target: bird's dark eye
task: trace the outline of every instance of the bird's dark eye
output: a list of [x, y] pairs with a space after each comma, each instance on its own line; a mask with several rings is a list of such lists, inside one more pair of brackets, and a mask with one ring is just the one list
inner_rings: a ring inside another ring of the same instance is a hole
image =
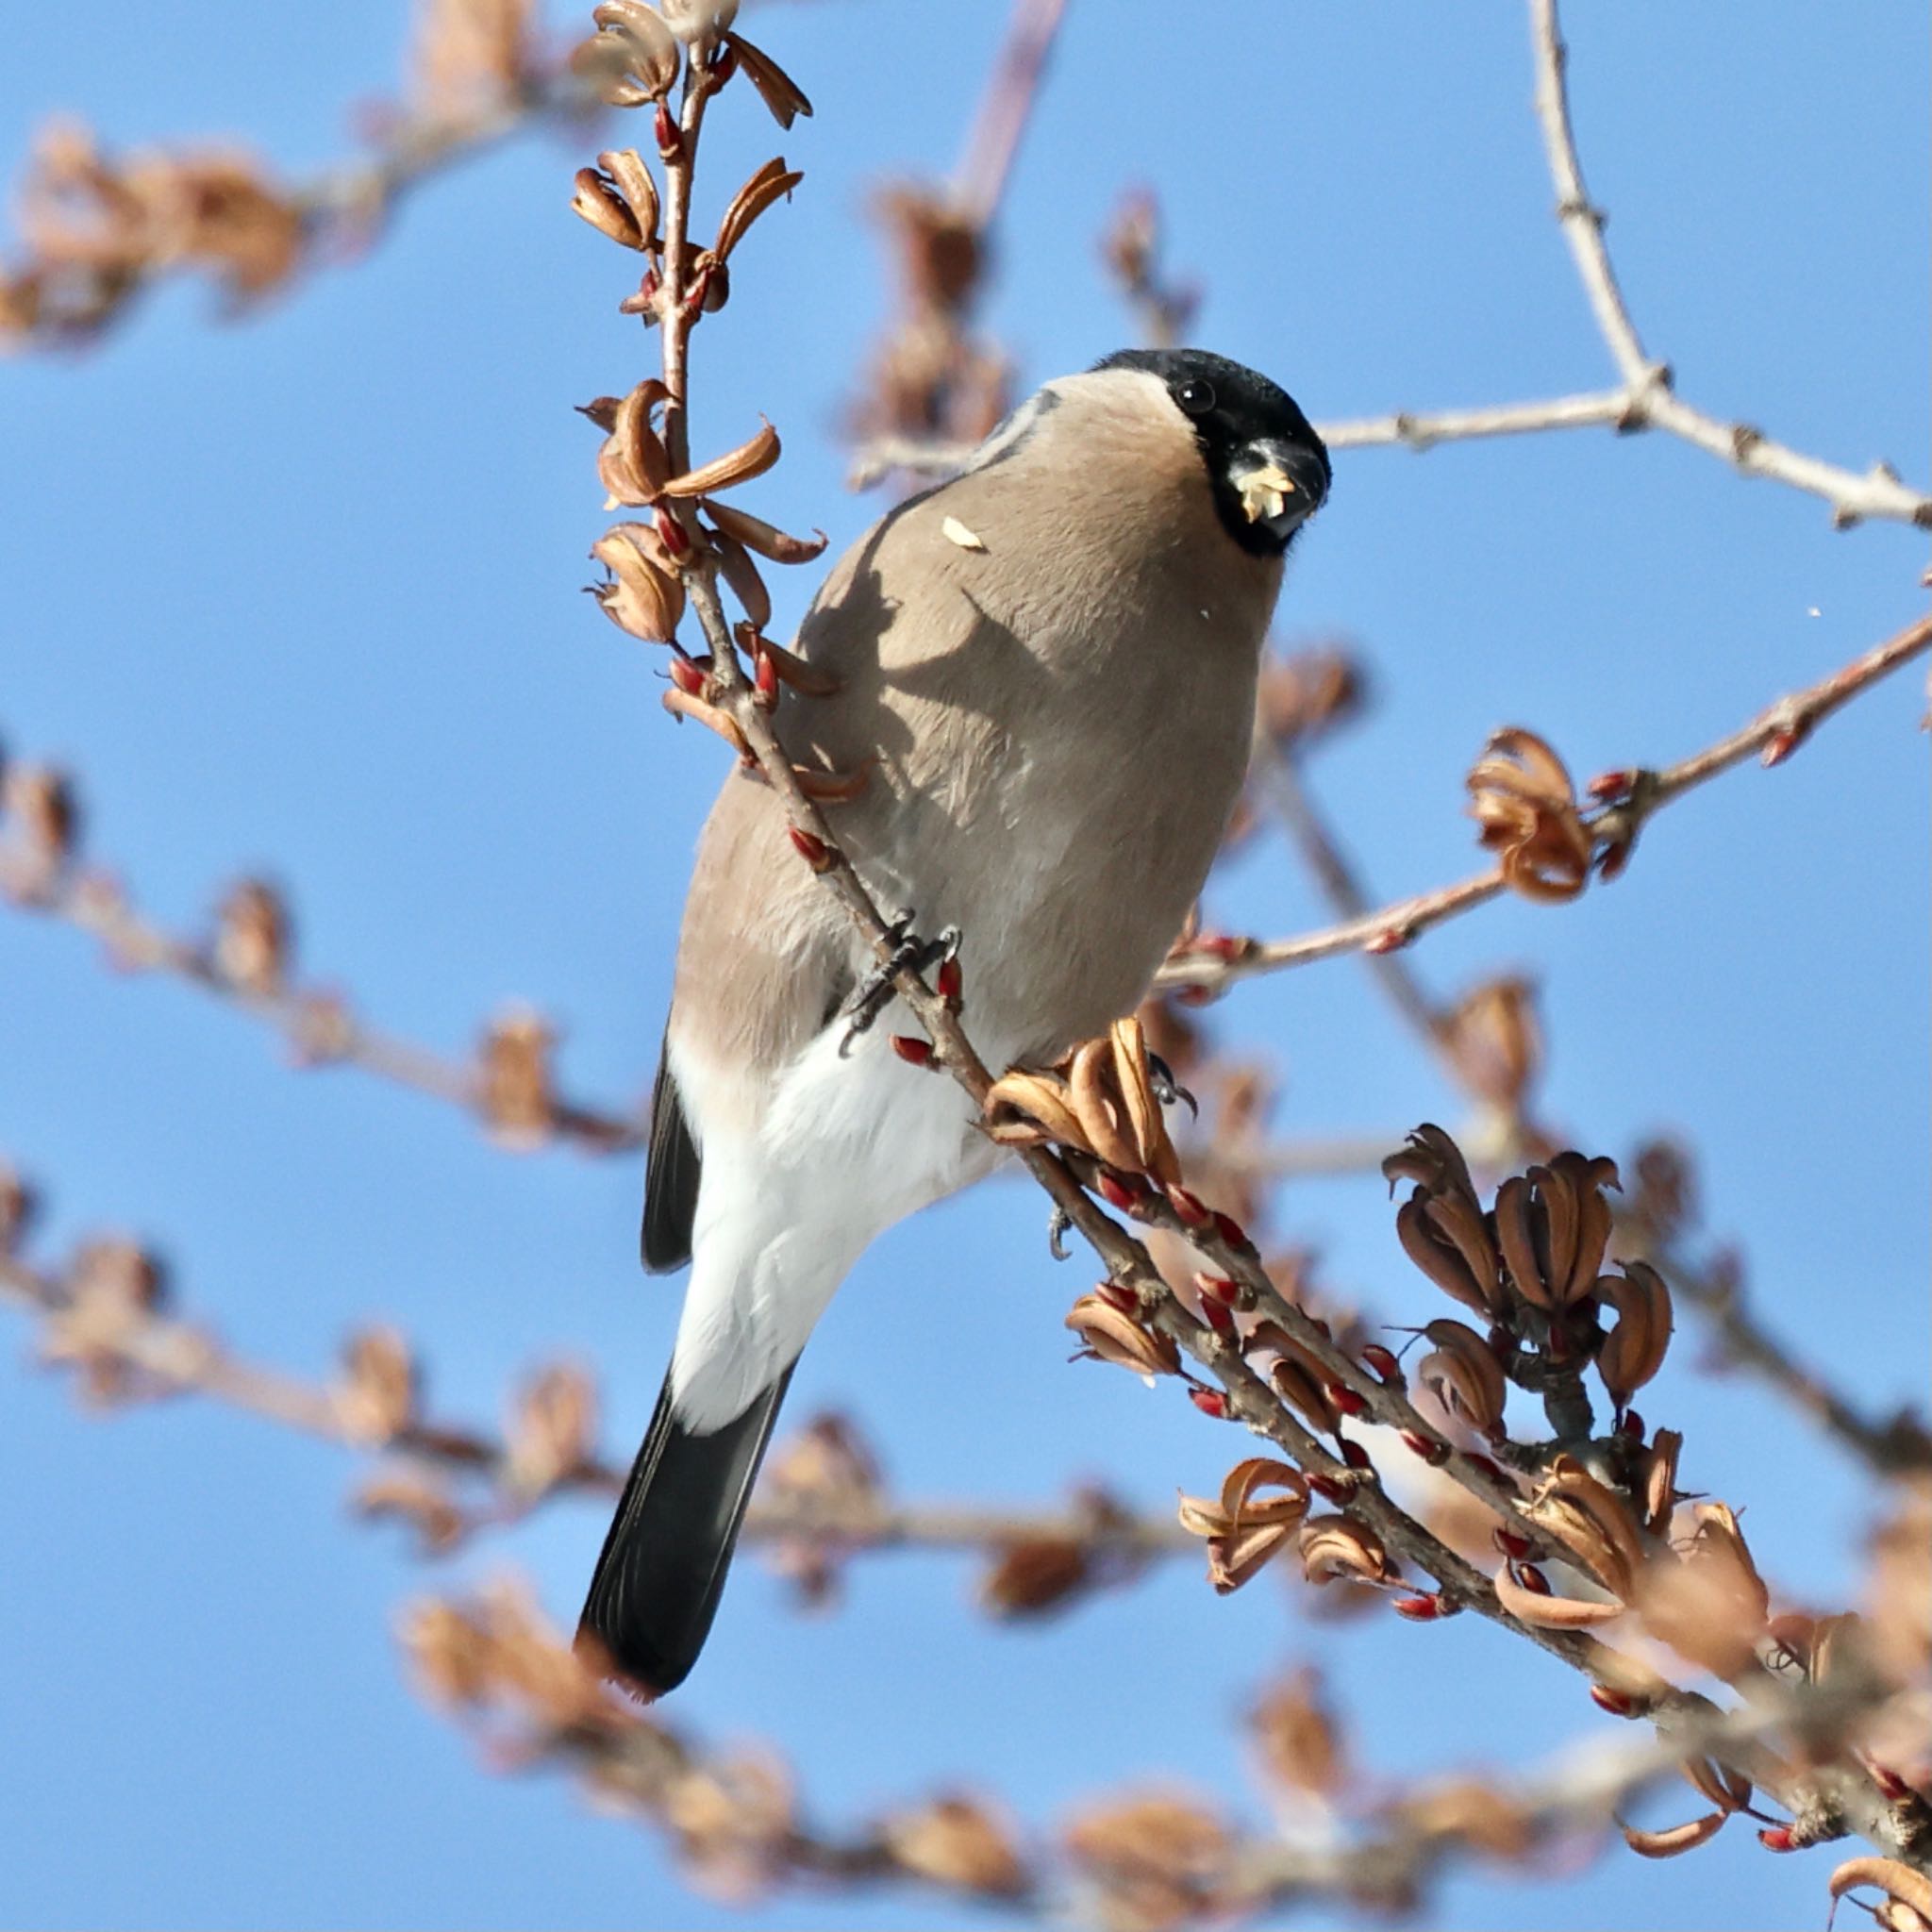
[[1198, 417], [1206, 415], [1215, 408], [1217, 398], [1213, 386], [1203, 378], [1190, 378], [1179, 385], [1174, 391], [1175, 399], [1181, 408], [1189, 415]]

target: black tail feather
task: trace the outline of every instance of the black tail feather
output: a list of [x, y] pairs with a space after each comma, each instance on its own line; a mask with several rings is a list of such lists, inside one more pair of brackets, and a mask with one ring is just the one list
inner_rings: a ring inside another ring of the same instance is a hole
[[738, 1419], [711, 1434], [694, 1434], [673, 1416], [669, 1376], [608, 1534], [580, 1621], [580, 1633], [593, 1637], [619, 1671], [655, 1694], [681, 1684], [695, 1662], [713, 1620], [748, 1499], [791, 1374], [789, 1370]]

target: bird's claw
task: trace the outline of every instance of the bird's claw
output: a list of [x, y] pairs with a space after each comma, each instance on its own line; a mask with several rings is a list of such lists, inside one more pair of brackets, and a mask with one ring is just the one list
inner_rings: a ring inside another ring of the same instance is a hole
[[1161, 1057], [1149, 1051], [1147, 1057], [1151, 1091], [1163, 1108], [1171, 1108], [1178, 1103], [1185, 1103], [1195, 1120], [1200, 1116], [1198, 1103], [1192, 1092], [1176, 1082], [1170, 1067]]
[[934, 940], [923, 940], [911, 929], [915, 912], [907, 908], [887, 924], [885, 935], [892, 949], [889, 957], [874, 966], [843, 1011], [848, 1023], [838, 1050], [841, 1058], [846, 1057], [855, 1041], [872, 1027], [895, 995], [897, 975], [907, 970], [921, 974], [957, 956], [962, 935], [958, 927], [945, 926]]
[[1056, 1261], [1065, 1261], [1071, 1257], [1064, 1243], [1063, 1238], [1073, 1227], [1072, 1220], [1065, 1208], [1057, 1202], [1052, 1207], [1048, 1227], [1048, 1243], [1051, 1256]]

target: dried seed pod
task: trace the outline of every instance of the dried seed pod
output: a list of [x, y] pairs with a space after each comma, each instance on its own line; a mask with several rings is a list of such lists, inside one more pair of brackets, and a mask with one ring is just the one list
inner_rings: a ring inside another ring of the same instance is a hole
[[794, 778], [804, 794], [818, 804], [848, 803], [862, 794], [869, 785], [871, 771], [875, 759], [868, 758], [865, 763], [848, 773], [829, 771], [794, 764], [791, 769]]
[[660, 701], [665, 708], [675, 716], [688, 717], [710, 729], [729, 745], [747, 766], [756, 766], [756, 757], [741, 727], [729, 714], [720, 708], [674, 687], [662, 693]]
[[720, 34], [731, 26], [737, 15], [739, 0], [660, 0], [661, 10], [672, 29], [681, 40], [693, 42]]
[[1181, 1495], [1177, 1514], [1183, 1528], [1207, 1540], [1209, 1582], [1218, 1594], [1229, 1594], [1256, 1574], [1284, 1545], [1302, 1524], [1307, 1508], [1309, 1488], [1302, 1473], [1287, 1463], [1270, 1457], [1253, 1457], [1236, 1464], [1225, 1476], [1218, 1501]]
[[681, 66], [681, 49], [662, 17], [641, 0], [606, 0], [592, 10], [599, 33], [572, 51], [571, 69], [595, 87], [606, 105], [627, 108], [663, 99], [675, 82]]
[[1324, 1696], [1322, 1675], [1316, 1669], [1305, 1666], [1265, 1693], [1254, 1710], [1252, 1724], [1263, 1764], [1272, 1778], [1289, 1790], [1324, 1801], [1336, 1797], [1349, 1781], [1341, 1731]]
[[1614, 1596], [1628, 1604], [1634, 1597], [1646, 1557], [1638, 1524], [1625, 1499], [1589, 1474], [1574, 1456], [1559, 1454], [1522, 1511]]
[[1274, 1357], [1264, 1374], [1272, 1389], [1317, 1433], [1334, 1434], [1340, 1418], [1327, 1393], [1332, 1374], [1327, 1365], [1311, 1350], [1273, 1321], [1258, 1323], [1250, 1332], [1243, 1345], [1244, 1354], [1270, 1351]]
[[1726, 1821], [1729, 1812], [1719, 1810], [1673, 1827], [1654, 1831], [1620, 1824], [1623, 1837], [1631, 1850], [1639, 1856], [1654, 1859], [1663, 1859], [1678, 1856], [1709, 1840]]
[[1522, 975], [1505, 975], [1483, 982], [1461, 999], [1448, 1017], [1448, 1035], [1457, 1065], [1486, 1101], [1512, 1111], [1521, 1108], [1541, 1070], [1544, 1047], [1537, 1014], [1535, 984]]
[[629, 634], [647, 641], [672, 642], [685, 606], [685, 589], [654, 525], [624, 523], [614, 526], [592, 546], [591, 555], [612, 572], [610, 581], [592, 589], [605, 614]]
[[741, 445], [682, 475], [670, 479], [663, 487], [662, 494], [681, 500], [699, 497], [746, 482], [765, 473], [776, 462], [781, 452], [780, 439], [768, 420], [758, 433]]
[[606, 507], [657, 505], [669, 483], [670, 459], [652, 422], [653, 412], [668, 392], [661, 382], [653, 377], [636, 386], [617, 406], [609, 435], [598, 454], [598, 474], [609, 498]]
[[1474, 1195], [1452, 1191], [1431, 1194], [1419, 1185], [1396, 1213], [1396, 1233], [1407, 1256], [1446, 1294], [1493, 1320], [1507, 1310], [1500, 1284], [1500, 1264], [1481, 1209]]
[[993, 1138], [1013, 1144], [1038, 1144], [1048, 1140], [1091, 1153], [1079, 1120], [1073, 1110], [1065, 1084], [1054, 1074], [1013, 1069], [991, 1084], [982, 1107]]
[[778, 200], [787, 198], [803, 177], [799, 171], [787, 171], [783, 158], [774, 158], [745, 181], [724, 211], [711, 253], [719, 263], [727, 262], [733, 251], [758, 218]]
[[601, 152], [596, 160], [622, 198], [640, 235], [639, 247], [654, 251], [659, 247], [658, 228], [660, 208], [656, 182], [640, 152], [633, 147]]
[[794, 538], [741, 509], [707, 497], [702, 508], [714, 525], [768, 560], [785, 564], [800, 564], [816, 558], [827, 547], [828, 538], [821, 531], [811, 540]]
[[1124, 1366], [1152, 1384], [1155, 1376], [1179, 1373], [1178, 1349], [1171, 1337], [1148, 1328], [1097, 1291], [1079, 1296], [1063, 1324], [1080, 1338], [1082, 1345], [1076, 1355]]
[[1442, 1318], [1427, 1324], [1423, 1333], [1436, 1345], [1417, 1368], [1417, 1382], [1433, 1391], [1448, 1414], [1486, 1437], [1501, 1429], [1507, 1387], [1500, 1364], [1485, 1338], [1457, 1320]]
[[772, 604], [769, 592], [745, 545], [720, 531], [712, 531], [712, 542], [718, 553], [721, 575], [745, 611], [747, 620], [755, 633], [761, 633], [772, 618]]
[[780, 127], [789, 129], [799, 115], [812, 116], [811, 103], [791, 78], [768, 54], [735, 32], [724, 35], [742, 69]]
[[1366, 1525], [1343, 1515], [1309, 1519], [1303, 1526], [1299, 1542], [1305, 1576], [1310, 1584], [1322, 1584], [1338, 1578], [1360, 1583], [1379, 1584], [1394, 1580], [1399, 1574], [1378, 1536]]
[[1623, 1409], [1633, 1393], [1651, 1380], [1662, 1364], [1673, 1331], [1673, 1307], [1668, 1286], [1655, 1269], [1641, 1261], [1626, 1261], [1620, 1275], [1605, 1274], [1595, 1283], [1596, 1297], [1615, 1309], [1619, 1318], [1597, 1355], [1597, 1370], [1617, 1407]]
[[1129, 1174], [1140, 1170], [1139, 1150], [1123, 1128], [1111, 1084], [1113, 1058], [1111, 1041], [1104, 1038], [1084, 1042], [1073, 1055], [1068, 1082], [1069, 1102], [1081, 1125], [1087, 1144], [1108, 1164]]
[[1531, 1627], [1563, 1630], [1587, 1629], [1611, 1621], [1626, 1613], [1628, 1607], [1621, 1601], [1601, 1602], [1562, 1596], [1553, 1592], [1540, 1572], [1507, 1563], [1493, 1581], [1500, 1606]]
[[1007, 1544], [978, 1583], [975, 1593], [981, 1607], [994, 1618], [1012, 1619], [1039, 1615], [1063, 1607], [1080, 1594], [1091, 1578], [1092, 1566], [1084, 1544], [1065, 1538], [1037, 1538]]
[[1481, 825], [1480, 843], [1500, 853], [1504, 878], [1514, 890], [1532, 899], [1557, 901], [1577, 897], [1588, 880], [1594, 841], [1582, 820], [1567, 768], [1541, 738], [1519, 727], [1495, 732], [1467, 779], [1472, 812]]
[[1611, 1214], [1603, 1189], [1619, 1185], [1615, 1164], [1601, 1157], [1591, 1159], [1568, 1150], [1543, 1165], [1532, 1166], [1524, 1175], [1508, 1177], [1497, 1190], [1494, 1212], [1495, 1236], [1514, 1289], [1524, 1300], [1546, 1310], [1561, 1310], [1587, 1297], [1593, 1291], [1610, 1233]]
[[625, 247], [641, 251], [646, 241], [629, 206], [598, 170], [587, 167], [578, 170], [574, 178], [573, 211], [602, 234]]
[[773, 642], [751, 625], [742, 622], [734, 627], [734, 636], [741, 648], [755, 658], [769, 659], [777, 681], [808, 697], [827, 697], [835, 695], [843, 688], [840, 679], [803, 658]]
[[1895, 1859], [1863, 1856], [1843, 1862], [1835, 1869], [1829, 1882], [1829, 1894], [1835, 1903], [1853, 1890], [1869, 1888], [1885, 1892], [1888, 1903], [1916, 1916], [1917, 1925], [1893, 1913], [1887, 1932], [1920, 1932], [1920, 1925], [1932, 1924], [1932, 1878]]

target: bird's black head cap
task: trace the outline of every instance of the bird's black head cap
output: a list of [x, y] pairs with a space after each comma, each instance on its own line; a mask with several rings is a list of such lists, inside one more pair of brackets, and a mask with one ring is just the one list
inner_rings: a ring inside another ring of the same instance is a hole
[[[1274, 381], [1229, 358], [1197, 348], [1122, 350], [1095, 365], [1096, 371], [1122, 369], [1144, 372], [1161, 380], [1174, 405], [1192, 425], [1223, 525], [1237, 543], [1255, 555], [1278, 556], [1285, 552], [1305, 519], [1327, 498], [1333, 471], [1324, 444], [1294, 400]], [[1257, 514], [1270, 499], [1255, 494], [1272, 466], [1291, 488], [1274, 496], [1283, 503], [1282, 514]]]

